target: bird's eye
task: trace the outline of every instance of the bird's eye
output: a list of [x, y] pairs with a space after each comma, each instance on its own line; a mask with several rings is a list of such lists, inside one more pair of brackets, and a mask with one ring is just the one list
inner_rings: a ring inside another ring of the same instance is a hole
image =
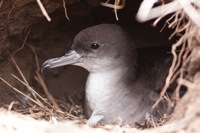
[[92, 43], [90, 47], [95, 50], [99, 48], [101, 46], [99, 44], [95, 43], [93, 43], [93, 45]]

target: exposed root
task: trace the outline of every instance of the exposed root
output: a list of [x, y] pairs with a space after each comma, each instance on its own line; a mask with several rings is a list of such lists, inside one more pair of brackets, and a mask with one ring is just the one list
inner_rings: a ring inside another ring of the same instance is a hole
[[2, 5], [4, 0], [1, 0], [0, 5], [0, 9]]
[[15, 55], [16, 54], [24, 48], [26, 43], [31, 30], [28, 30], [27, 34], [26, 35], [20, 48], [19, 48], [14, 52], [12, 53], [11, 57], [14, 57]]
[[114, 9], [116, 8], [116, 10], [119, 10], [124, 8], [126, 3], [126, 0], [122, 0], [122, 4], [120, 6], [120, 0], [115, 0], [115, 4], [111, 4], [107, 2], [111, 1], [109, 0], [105, 2], [101, 2], [101, 5], [107, 7]]
[[[117, 10], [122, 9], [125, 7], [126, 1], [127, 0], [115, 0], [115, 3], [113, 4], [108, 3], [109, 1], [109, 0], [106, 2], [101, 2], [101, 5], [107, 7], [115, 9], [114, 10], [116, 20], [119, 20], [117, 12]], [[121, 5], [119, 4], [122, 3]]]
[[[13, 4], [11, 9], [8, 14], [8, 21], [10, 17], [10, 15], [14, 9], [14, 8], [16, 4], [17, 0], [15, 0], [14, 4]], [[2, 1], [3, 3], [3, 0]]]
[[63, 0], [63, 6], [65, 13], [65, 17], [68, 18], [66, 19], [70, 21], [69, 17], [67, 13], [66, 3], [65, 0]]
[[183, 9], [186, 14], [190, 17], [190, 21], [191, 20], [200, 27], [200, 15], [198, 11], [195, 7], [200, 7], [200, 2], [197, 0], [173, 0], [172, 2], [155, 7], [153, 7], [156, 2], [158, 2], [158, 0], [144, 0], [142, 3], [136, 16], [138, 21], [143, 22], [153, 19], [157, 18], [157, 21], [159, 21], [165, 16], [169, 14], [177, 11], [181, 9]]
[[[191, 49], [192, 48], [187, 46], [194, 44], [191, 42], [187, 41], [194, 36], [190, 34], [191, 30], [190, 27], [193, 26], [192, 20], [186, 20], [186, 17], [184, 12], [180, 10], [179, 10], [170, 18], [165, 22], [168, 23], [168, 27], [170, 28], [174, 28], [175, 30], [170, 37], [170, 39], [174, 36], [176, 35], [183, 34], [176, 44], [174, 44], [171, 51], [173, 55], [173, 61], [169, 71], [169, 73], [166, 79], [165, 84], [160, 94], [160, 97], [152, 107], [153, 108], [155, 108], [161, 100], [166, 92], [171, 83], [176, 82], [174, 81], [178, 78], [184, 78], [186, 73], [185, 70], [185, 68], [189, 61]], [[182, 85], [178, 84], [176, 90], [174, 91], [173, 98], [176, 102], [172, 102], [174, 106], [178, 100], [179, 102], [180, 97], [179, 94], [181, 86]], [[154, 25], [157, 24], [160, 19], [157, 19], [154, 23]], [[175, 51], [179, 51], [177, 50], [180, 49], [180, 52], [178, 53]]]
[[43, 14], [49, 22], [50, 20], [51, 22], [51, 18], [49, 16], [42, 3], [41, 0], [37, 0], [37, 2]]

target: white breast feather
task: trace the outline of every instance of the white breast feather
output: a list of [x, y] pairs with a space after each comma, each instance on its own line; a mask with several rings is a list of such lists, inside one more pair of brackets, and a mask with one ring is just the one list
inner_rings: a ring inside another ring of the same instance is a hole
[[86, 86], [86, 96], [90, 104], [91, 109], [93, 110], [99, 106], [103, 106], [108, 98], [109, 98], [110, 94], [111, 94], [115, 93], [111, 91], [115, 91], [113, 87], [112, 86], [113, 80], [115, 80], [116, 76], [109, 73], [91, 73], [88, 78]]

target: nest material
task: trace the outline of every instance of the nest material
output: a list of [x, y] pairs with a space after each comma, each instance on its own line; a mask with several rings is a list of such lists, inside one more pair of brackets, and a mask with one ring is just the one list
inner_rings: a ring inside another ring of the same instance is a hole
[[[169, 99], [171, 106], [177, 105], [174, 113], [172, 119], [162, 126], [154, 129], [148, 129], [148, 133], [158, 133], [162, 132], [164, 133], [179, 132], [183, 131], [188, 132], [198, 132], [200, 129], [199, 125], [200, 119], [199, 115], [200, 113], [200, 108], [197, 107], [200, 105], [200, 98], [199, 100], [200, 93], [199, 89], [200, 77], [200, 48], [199, 44], [200, 40], [200, 28], [197, 22], [192, 19], [194, 18], [188, 15], [188, 11], [185, 6], [180, 6], [172, 16], [166, 22], [169, 28], [173, 28], [174, 32], [172, 36], [177, 35], [181, 36], [178, 42], [172, 45], [172, 53], [174, 57], [172, 65], [169, 71], [169, 74], [166, 80], [166, 83], [157, 102], [154, 106], [163, 98], [169, 85], [177, 78], [178, 84], [174, 93], [173, 97]], [[86, 125], [80, 123], [84, 123], [84, 119], [81, 117], [74, 116], [74, 113], [81, 112], [79, 106], [75, 105], [68, 111], [69, 105], [64, 104], [54, 99], [48, 91], [42, 78], [38, 71], [39, 71], [39, 67], [37, 67], [36, 75], [36, 79], [43, 88], [46, 95], [47, 99], [45, 99], [38, 94], [31, 88], [23, 74], [20, 70], [14, 59], [13, 61], [19, 72], [23, 80], [20, 80], [17, 76], [13, 75], [17, 80], [26, 86], [30, 93], [33, 97], [32, 99], [26, 94], [21, 94], [26, 96], [31, 102], [31, 108], [26, 111], [22, 109], [15, 108], [17, 104], [14, 102], [9, 106], [9, 110], [14, 109], [20, 113], [29, 114], [30, 116], [18, 115], [20, 114], [13, 113], [3, 110], [0, 111], [0, 131], [3, 132], [27, 132], [27, 130], [34, 132], [42, 132], [40, 133], [49, 132], [53, 133], [56, 132], [71, 131], [79, 133], [84, 131], [87, 132], [114, 132], [118, 131], [123, 132], [146, 132], [134, 128], [123, 126], [125, 127], [121, 127], [120, 124], [116, 125], [105, 126], [100, 128], [91, 128]], [[192, 7], [200, 16], [199, 2], [198, 1], [192, 1], [192, 4], [189, 3], [190, 7]], [[187, 86], [187, 93], [180, 99], [179, 93], [181, 86]], [[48, 14], [45, 14], [45, 10], [42, 5], [38, 3], [43, 13], [49, 21]], [[8, 83], [5, 79], [2, 78], [0, 79], [16, 91], [18, 91], [17, 89]], [[45, 119], [51, 122], [35, 120], [29, 117], [31, 116], [40, 119]], [[161, 17], [155, 21], [155, 25], [166, 13], [156, 17]], [[117, 14], [117, 8], [122, 6], [113, 6], [115, 9], [115, 14]], [[61, 107], [66, 109], [69, 113], [62, 112]], [[73, 120], [79, 120], [79, 122], [76, 121], [66, 122], [63, 120]], [[36, 65], [38, 64], [37, 60], [37, 55], [35, 54]], [[120, 4], [120, 2], [116, 0], [114, 4]], [[178, 2], [180, 0], [177, 0], [170, 3]], [[178, 55], [176, 50], [179, 50]], [[59, 122], [57, 122], [61, 120], [64, 122]], [[40, 2], [39, 0], [36, 2]]]
[[[200, 119], [198, 115], [200, 110], [198, 107], [200, 101], [198, 97], [200, 96], [199, 86], [200, 80], [199, 76], [200, 56], [200, 45], [199, 47], [200, 39], [200, 25], [198, 20], [200, 17], [200, 5], [199, 1], [182, 0], [175, 0], [167, 4], [164, 4], [160, 7], [153, 8], [150, 12], [154, 13], [154, 10], [160, 9], [162, 11], [166, 11], [156, 17], [160, 17], [153, 23], [155, 24], [162, 18], [169, 13], [171, 13], [169, 9], [167, 12], [164, 8], [168, 8], [172, 9], [176, 11], [166, 22], [169, 28], [173, 28], [174, 32], [170, 38], [177, 34], [181, 38], [172, 46], [173, 62], [171, 68], [170, 68], [168, 77], [167, 77], [165, 85], [160, 95], [160, 97], [153, 107], [155, 107], [163, 97], [169, 85], [175, 80], [179, 81], [173, 96], [170, 100], [172, 105], [173, 106], [177, 105], [173, 118], [168, 123], [177, 121], [177, 125], [174, 127], [182, 127], [178, 130], [184, 130], [187, 132], [198, 132], [199, 130], [198, 123]], [[179, 95], [180, 93], [181, 86], [187, 87], [187, 92], [181, 100]], [[175, 51], [179, 51], [178, 53]], [[152, 14], [148, 15], [151, 16]]]

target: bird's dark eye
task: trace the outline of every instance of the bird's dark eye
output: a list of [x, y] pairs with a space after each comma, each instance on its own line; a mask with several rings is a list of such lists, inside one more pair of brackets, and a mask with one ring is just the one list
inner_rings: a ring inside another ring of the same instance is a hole
[[99, 48], [100, 46], [100, 45], [96, 43], [92, 43], [94, 44], [91, 44], [91, 48], [95, 50]]

